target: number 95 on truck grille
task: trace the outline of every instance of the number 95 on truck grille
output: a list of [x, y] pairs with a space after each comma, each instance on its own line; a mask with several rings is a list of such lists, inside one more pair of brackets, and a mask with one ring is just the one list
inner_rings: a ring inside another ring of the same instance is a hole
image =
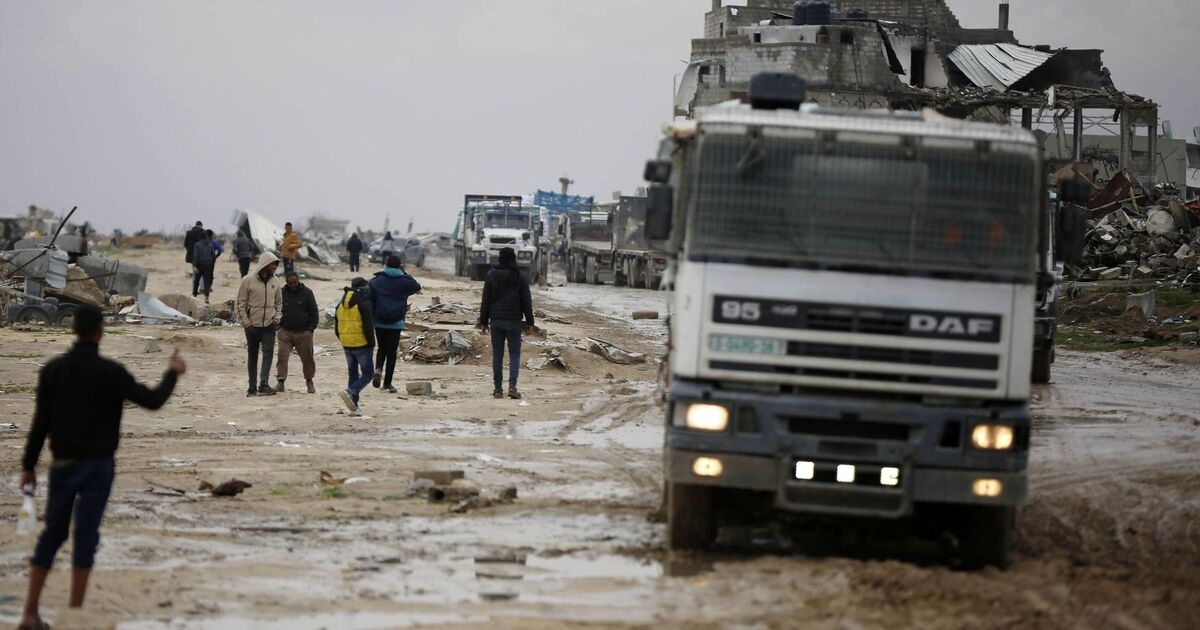
[[724, 335], [712, 335], [710, 339], [710, 348], [713, 352], [781, 356], [787, 355], [787, 342], [782, 340], [760, 337]]

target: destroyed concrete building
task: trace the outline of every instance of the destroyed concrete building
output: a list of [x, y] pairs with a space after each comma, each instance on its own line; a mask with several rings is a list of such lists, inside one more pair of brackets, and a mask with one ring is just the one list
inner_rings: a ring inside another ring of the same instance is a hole
[[[693, 40], [691, 60], [681, 77], [675, 100], [675, 115], [690, 116], [696, 108], [745, 97], [751, 76], [766, 71], [797, 73], [808, 82], [810, 101], [832, 107], [914, 109], [930, 107], [948, 116], [1022, 125], [1040, 131], [1052, 168], [1083, 160], [1091, 154], [1114, 163], [1109, 174], [1127, 170], [1151, 185], [1165, 177], [1179, 177], [1179, 162], [1159, 171], [1158, 108], [1151, 100], [1117, 90], [1098, 50], [1053, 49], [1048, 46], [1022, 46], [1008, 26], [1008, 3], [1002, 1], [996, 28], [964, 28], [944, 0], [834, 0], [815, 23], [793, 24], [793, 2], [786, 0], [747, 0], [747, 6], [724, 6], [721, 0], [715, 0], [705, 17], [705, 37]], [[1103, 140], [1088, 139], [1087, 131], [1098, 131]]]

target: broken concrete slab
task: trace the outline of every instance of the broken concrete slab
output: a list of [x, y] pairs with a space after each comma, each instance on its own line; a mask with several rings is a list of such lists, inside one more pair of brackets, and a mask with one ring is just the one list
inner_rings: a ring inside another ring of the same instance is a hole
[[646, 356], [641, 353], [627, 351], [605, 341], [592, 338], [588, 338], [588, 352], [599, 355], [616, 364], [625, 365], [641, 364], [646, 362]]
[[416, 396], [433, 396], [434, 390], [432, 382], [425, 381], [424, 381], [406, 383], [406, 391], [409, 395]]
[[1127, 296], [1126, 303], [1126, 310], [1136, 309], [1141, 311], [1144, 317], [1148, 319], [1154, 316], [1156, 309], [1156, 293], [1153, 291], [1144, 293], [1131, 295]]
[[1100, 280], [1109, 280], [1121, 278], [1120, 277], [1122, 273], [1122, 268], [1117, 267], [1106, 269], [1099, 274]]

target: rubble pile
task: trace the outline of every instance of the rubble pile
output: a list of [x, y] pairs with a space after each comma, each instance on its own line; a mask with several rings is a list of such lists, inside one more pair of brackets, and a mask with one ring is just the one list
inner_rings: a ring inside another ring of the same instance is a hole
[[1200, 203], [1185, 204], [1179, 196], [1167, 195], [1150, 205], [1148, 195], [1140, 200], [1134, 197], [1091, 223], [1083, 258], [1085, 267], [1076, 271], [1075, 278], [1079, 280], [1107, 280], [1149, 278], [1172, 280], [1179, 283], [1200, 283]]

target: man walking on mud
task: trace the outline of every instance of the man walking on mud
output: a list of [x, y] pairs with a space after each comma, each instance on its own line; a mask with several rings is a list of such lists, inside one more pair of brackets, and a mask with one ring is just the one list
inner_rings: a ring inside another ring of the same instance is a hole
[[253, 245], [251, 240], [246, 236], [244, 232], [239, 232], [233, 244], [233, 254], [237, 258], [239, 266], [239, 278], [244, 278], [249, 272], [253, 257]]
[[39, 614], [40, 597], [56, 554], [69, 535], [74, 517], [74, 542], [69, 607], [82, 609], [100, 535], [99, 529], [111, 491], [115, 472], [114, 456], [119, 441], [124, 401], [129, 401], [148, 409], [159, 409], [168, 401], [179, 377], [186, 373], [186, 365], [177, 350], [168, 363], [168, 369], [155, 390], [138, 383], [121, 364], [99, 356], [99, 344], [105, 331], [101, 311], [88, 305], [75, 312], [73, 328], [78, 340], [67, 353], [48, 362], [39, 375], [34, 415], [25, 451], [20, 486], [31, 494], [36, 488], [35, 469], [47, 436], [53, 457], [49, 472], [49, 488], [44, 527], [31, 560], [28, 594], [19, 628], [48, 628]]
[[343, 347], [348, 369], [348, 387], [338, 393], [346, 407], [354, 414], [360, 413], [359, 403], [361, 391], [372, 381], [372, 354], [374, 343], [374, 322], [367, 281], [361, 277], [353, 278], [351, 286], [343, 289], [343, 294], [335, 313], [335, 333]]
[[314, 380], [316, 369], [313, 340], [315, 330], [319, 323], [319, 312], [314, 293], [302, 283], [295, 272], [286, 274], [286, 283], [282, 290], [282, 313], [277, 336], [278, 346], [277, 375], [277, 384], [276, 391], [281, 393], [285, 391], [285, 382], [289, 373], [288, 364], [293, 348], [301, 360], [308, 394], [316, 393]]
[[[262, 253], [257, 270], [242, 279], [235, 304], [236, 315], [243, 326], [247, 342], [249, 387], [246, 396], [275, 395], [275, 391], [269, 384], [271, 363], [274, 356], [274, 346], [276, 331], [282, 317], [282, 295], [280, 283], [275, 276], [280, 261], [271, 253]], [[260, 349], [262, 357], [261, 373], [257, 372]]]
[[280, 248], [280, 256], [282, 259], [285, 273], [290, 273], [294, 271], [295, 261], [301, 248], [303, 247], [299, 234], [294, 231], [292, 224], [289, 222], [285, 224], [285, 233]]
[[421, 291], [421, 285], [403, 270], [400, 258], [394, 255], [387, 260], [385, 269], [375, 274], [369, 285], [378, 349], [372, 383], [377, 388], [382, 386], [387, 393], [398, 393], [393, 386], [393, 379], [401, 335], [404, 329], [409, 297]]
[[500, 250], [498, 268], [490, 270], [485, 279], [478, 329], [485, 334], [491, 333], [493, 356], [494, 398], [502, 398], [504, 346], [507, 342], [510, 357], [508, 397], [515, 399], [522, 398], [517, 386], [521, 353], [522, 331], [532, 332], [535, 323], [529, 282], [518, 266], [515, 252], [512, 248], [506, 247]]
[[364, 249], [363, 241], [358, 237], [357, 233], [353, 233], [346, 243], [346, 249], [348, 253], [350, 272], [355, 273], [359, 271], [360, 267], [360, 260], [361, 254]]
[[194, 248], [197, 243], [206, 237], [206, 232], [201, 221], [197, 221], [194, 226], [187, 231], [184, 238], [185, 260], [191, 267], [192, 274], [195, 274], [197, 270], [194, 264]]

